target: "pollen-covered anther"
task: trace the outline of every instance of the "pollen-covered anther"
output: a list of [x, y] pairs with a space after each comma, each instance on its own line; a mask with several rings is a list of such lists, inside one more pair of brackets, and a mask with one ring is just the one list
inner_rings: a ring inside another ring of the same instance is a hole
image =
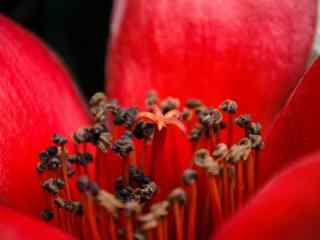
[[216, 161], [211, 161], [206, 167], [206, 172], [211, 176], [219, 176], [221, 172], [221, 168], [218, 162]]
[[170, 202], [176, 202], [182, 205], [184, 205], [186, 203], [187, 199], [187, 195], [185, 191], [181, 188], [177, 188], [173, 190], [168, 196], [169, 203]]
[[118, 217], [118, 212], [119, 210], [124, 208], [125, 207], [124, 203], [123, 203], [119, 200], [112, 194], [104, 190], [100, 190], [96, 197], [96, 199], [99, 205], [101, 206], [114, 217]]
[[123, 209], [124, 209], [126, 216], [131, 216], [136, 214], [140, 214], [142, 210], [142, 208], [141, 204], [138, 203], [140, 202], [134, 201], [128, 201], [130, 202], [126, 202]]
[[220, 143], [216, 145], [214, 150], [212, 154], [212, 157], [217, 161], [224, 159], [228, 153], [228, 149], [227, 145], [223, 143]]
[[90, 99], [89, 102], [90, 107], [94, 107], [99, 105], [102, 102], [107, 100], [107, 98], [105, 94], [106, 93], [100, 92], [95, 93]]
[[256, 150], [260, 150], [263, 149], [264, 145], [264, 143], [261, 135], [249, 134], [248, 138], [251, 140], [251, 144], [252, 148]]
[[158, 203], [152, 205], [150, 211], [151, 209], [151, 211], [157, 219], [158, 218], [162, 218], [168, 215], [169, 214], [168, 210], [170, 206], [170, 202], [166, 200], [162, 201]]
[[223, 117], [221, 113], [218, 109], [210, 108], [208, 108], [201, 111], [198, 114], [199, 122], [204, 126], [207, 128], [218, 126], [222, 123]]
[[238, 108], [238, 104], [233, 100], [228, 99], [224, 101], [219, 107], [221, 110], [225, 112], [230, 114], [234, 114], [236, 113]]
[[199, 167], [202, 168], [206, 168], [210, 163], [213, 159], [210, 155], [208, 150], [206, 149], [199, 149], [199, 150], [195, 152], [194, 157], [194, 164]]
[[79, 128], [73, 135], [73, 140], [78, 144], [88, 142], [90, 137], [89, 129], [87, 128]]
[[248, 138], [244, 138], [240, 140], [238, 144], [233, 145], [230, 149], [228, 154], [226, 157], [227, 162], [237, 163], [238, 162], [242, 160], [247, 160], [249, 155], [250, 155], [251, 149], [251, 142]]
[[141, 224], [141, 227], [140, 227], [142, 231], [148, 231], [156, 228], [157, 227], [159, 222], [158, 221], [156, 216], [152, 213], [147, 213], [149, 214], [144, 214], [146, 215], [139, 216], [138, 220]]

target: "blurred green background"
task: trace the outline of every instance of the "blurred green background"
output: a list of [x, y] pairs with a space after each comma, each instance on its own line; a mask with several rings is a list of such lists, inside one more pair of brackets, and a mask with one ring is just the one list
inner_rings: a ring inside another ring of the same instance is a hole
[[60, 55], [71, 70], [78, 84], [87, 98], [97, 91], [104, 89], [104, 68], [106, 49], [106, 43], [108, 38], [110, 17], [112, 8], [112, 0], [87, 1], [83, 0], [2, 0], [0, 3], [0, 11], [18, 22], [36, 34], [41, 38]]

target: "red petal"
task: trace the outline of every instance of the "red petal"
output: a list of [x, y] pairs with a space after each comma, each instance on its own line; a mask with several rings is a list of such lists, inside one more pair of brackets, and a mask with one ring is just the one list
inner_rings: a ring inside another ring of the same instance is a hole
[[320, 59], [318, 59], [311, 68], [300, 83], [292, 95], [284, 109], [279, 116], [271, 131], [266, 143], [266, 148], [263, 152], [261, 161], [259, 165], [259, 172], [260, 182], [264, 182], [273, 174], [280, 169], [286, 166], [299, 157], [319, 149], [320, 145], [318, 137], [320, 134], [320, 112], [319, 103], [320, 73]]
[[320, 198], [320, 190], [319, 186], [320, 180], [320, 152], [307, 158], [304, 158], [296, 165], [275, 178], [249, 203], [249, 205], [240, 211], [215, 239], [220, 240], [245, 239], [248, 240], [281, 240], [288, 239], [292, 240], [313, 239], [320, 239], [320, 210], [319, 206]]
[[274, 116], [282, 107], [293, 88], [304, 71], [315, 31], [316, 13], [316, 0], [304, 0], [297, 2], [290, 0], [274, 1], [266, 0], [226, 0], [222, 1], [200, 0], [169, 0], [155, 1], [137, 0], [133, 1], [119, 0], [115, 9], [107, 71], [108, 75], [108, 91], [111, 96], [119, 98], [122, 103], [142, 105], [147, 91], [154, 89], [158, 91], [162, 97], [170, 95], [184, 98], [197, 97], [210, 104], [218, 104], [227, 98], [235, 99], [240, 103], [241, 111], [249, 111], [268, 128]]
[[30, 218], [21, 215], [13, 211], [6, 208], [0, 206], [0, 240], [44, 240], [42, 239], [50, 240], [70, 240], [74, 238], [64, 234], [58, 230], [48, 225]]
[[50, 144], [52, 134], [59, 133], [69, 136], [71, 132], [87, 123], [87, 118], [82, 100], [78, 96], [76, 89], [64, 67], [56, 56], [37, 38], [1, 15], [0, 17], [0, 119], [0, 202], [23, 211], [39, 215], [40, 210], [43, 206], [43, 196], [40, 187], [39, 177], [36, 173], [35, 167], [38, 160], [38, 154]]

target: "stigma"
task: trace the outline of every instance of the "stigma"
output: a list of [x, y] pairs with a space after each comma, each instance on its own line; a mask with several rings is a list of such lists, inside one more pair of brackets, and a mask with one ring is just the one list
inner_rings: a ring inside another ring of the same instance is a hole
[[[142, 109], [135, 107], [121, 107], [116, 100], [107, 98], [103, 93], [97, 93], [90, 100], [89, 104], [92, 117], [92, 125], [78, 129], [70, 140], [58, 134], [53, 135], [52, 144], [39, 154], [39, 160], [36, 169], [47, 207], [40, 213], [42, 219], [83, 240], [122, 239], [168, 240], [172, 239], [183, 240], [208, 239], [211, 234], [218, 230], [231, 215], [244, 205], [256, 189], [257, 165], [264, 144], [261, 135], [261, 124], [253, 121], [249, 114], [238, 115], [238, 104], [232, 100], [226, 100], [216, 107], [207, 106], [197, 99], [191, 99], [182, 104], [177, 98], [169, 97], [161, 101], [155, 92], [150, 92], [146, 99], [146, 106]], [[106, 163], [112, 165], [112, 161], [117, 161], [116, 165], [121, 167], [119, 176], [114, 177], [111, 171], [120, 169], [107, 168]], [[182, 147], [178, 144], [181, 136], [189, 144]], [[185, 152], [190, 152], [186, 160], [181, 160]], [[175, 146], [168, 145], [175, 141]]]

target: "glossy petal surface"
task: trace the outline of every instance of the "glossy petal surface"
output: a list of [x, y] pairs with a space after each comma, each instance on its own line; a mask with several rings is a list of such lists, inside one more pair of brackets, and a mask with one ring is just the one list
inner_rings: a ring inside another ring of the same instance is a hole
[[261, 192], [244, 208], [224, 228], [215, 240], [231, 240], [235, 239], [260, 240], [279, 240], [288, 239], [292, 240], [313, 239], [318, 239], [320, 236], [320, 225], [319, 221], [320, 215], [320, 210], [319, 206], [320, 198], [320, 191], [319, 187], [320, 177], [320, 154], [319, 152], [309, 157], [304, 158], [296, 165], [290, 168], [275, 178], [263, 188]]
[[275, 114], [281, 109], [289, 95], [304, 71], [315, 31], [316, 7], [316, 0], [303, 0], [298, 2], [289, 0], [278, 1], [274, 0], [228, 0], [222, 1], [200, 0], [161, 0], [157, 1], [141, 0], [132, 1], [126, 0], [118, 0], [115, 8], [107, 70], [108, 92], [111, 96], [119, 98], [122, 103], [129, 104], [142, 104], [146, 93], [151, 89], [157, 90], [162, 97], [169, 96], [175, 96], [184, 99], [192, 97], [200, 98], [207, 104], [218, 104], [228, 97], [238, 101], [242, 112], [250, 112], [268, 128]]
[[266, 147], [262, 154], [262, 158], [259, 165], [259, 172], [260, 182], [264, 182], [278, 170], [285, 167], [294, 161], [299, 157], [312, 152], [319, 150], [320, 144], [318, 137], [320, 134], [320, 127], [319, 123], [320, 119], [319, 96], [320, 80], [320, 60], [318, 59], [306, 74], [292, 95], [284, 109], [279, 116], [272, 129], [270, 135], [267, 139], [266, 143]]
[[21, 215], [13, 211], [1, 206], [0, 209], [1, 214], [0, 215], [0, 240], [41, 240], [45, 239], [50, 240], [69, 240], [74, 239], [66, 235], [54, 228], [49, 226], [49, 225]]
[[35, 169], [38, 158], [38, 153], [50, 144], [52, 134], [59, 133], [70, 136], [71, 132], [88, 123], [83, 103], [78, 95], [77, 91], [64, 67], [55, 55], [39, 40], [34, 36], [0, 14], [0, 117], [0, 202], [14, 208], [37, 215], [43, 206], [43, 196], [40, 187], [40, 179]]

